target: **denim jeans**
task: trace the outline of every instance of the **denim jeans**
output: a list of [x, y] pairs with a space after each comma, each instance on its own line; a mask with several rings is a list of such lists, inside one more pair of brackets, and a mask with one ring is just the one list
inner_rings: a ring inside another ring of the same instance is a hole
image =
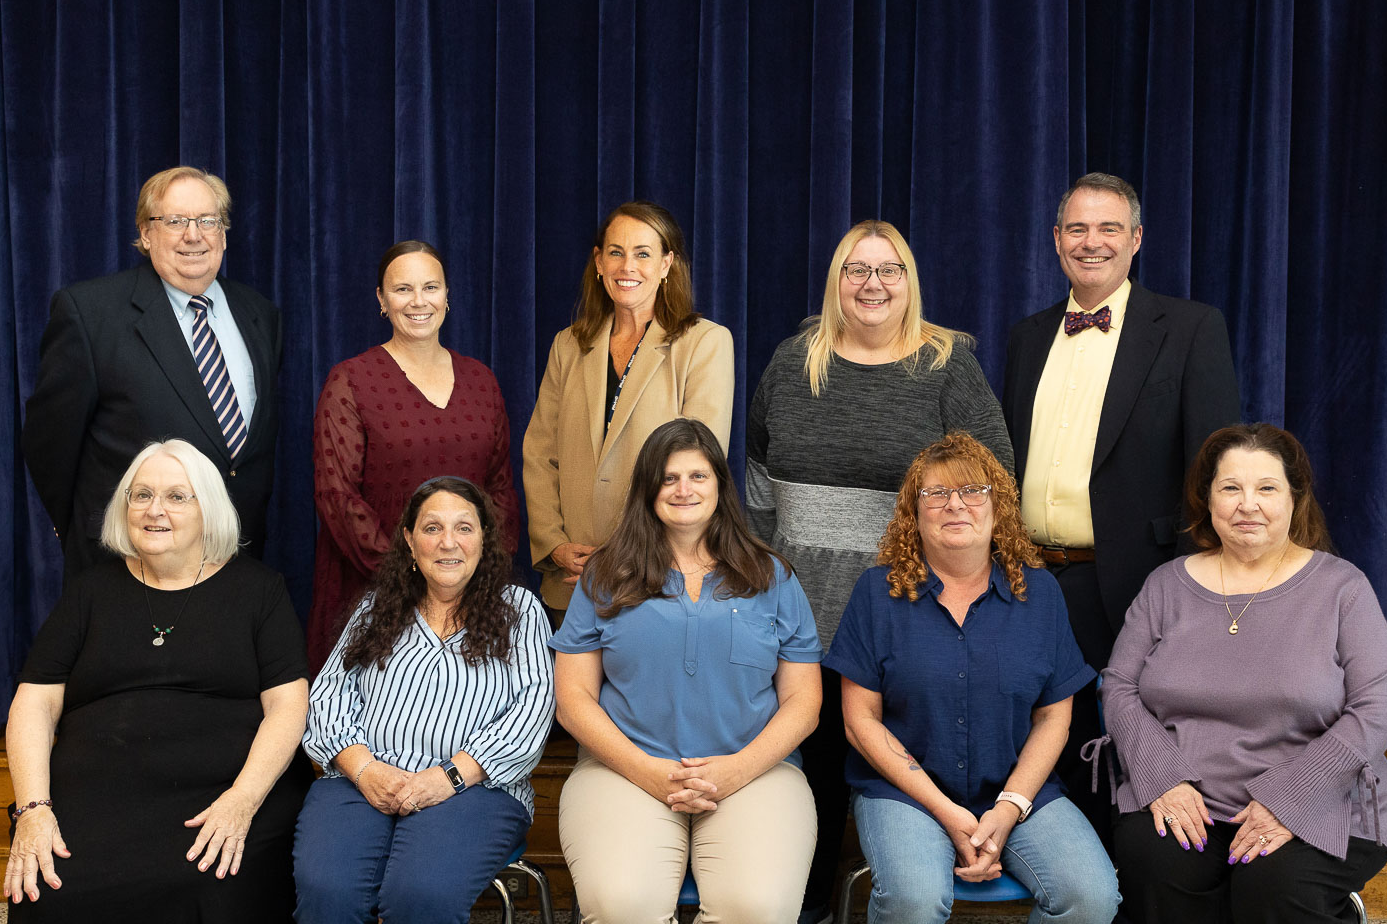
[[297, 824], [294, 855], [298, 902], [294, 918], [301, 924], [346, 924], [376, 920], [377, 915], [397, 924], [467, 924], [472, 906], [528, 832], [531, 821], [523, 805], [506, 792], [477, 785], [421, 811], [401, 817], [383, 814], [372, 806], [348, 779], [338, 777], [319, 779], [311, 785]]
[[[951, 914], [954, 892], [955, 849], [946, 831], [931, 815], [911, 805], [889, 799], [868, 798], [854, 792], [852, 803], [862, 849], [871, 868], [872, 890], [868, 907], [868, 924], [944, 924]], [[1061, 798], [1051, 802], [1014, 827], [1003, 850], [1002, 867], [1033, 893], [1035, 903], [1028, 922], [1071, 922], [1075, 924], [1110, 924], [1120, 901], [1114, 867], [1085, 817], [1068, 799]]]

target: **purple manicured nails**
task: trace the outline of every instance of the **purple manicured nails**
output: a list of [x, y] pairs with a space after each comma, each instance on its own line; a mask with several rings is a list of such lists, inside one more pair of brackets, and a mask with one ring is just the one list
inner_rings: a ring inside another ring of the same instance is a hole
[[1242, 859], [1241, 863], [1246, 864], [1250, 862], [1251, 856], [1246, 854]]
[[1233, 865], [1237, 863], [1237, 859], [1234, 855], [1230, 855], [1227, 861], [1229, 865]]
[[1268, 850], [1265, 849], [1261, 851], [1259, 855], [1264, 857], [1268, 855]]
[[1202, 840], [1202, 844], [1207, 847], [1208, 840], [1205, 836]]
[[1166, 831], [1162, 830], [1158, 832], [1160, 837], [1164, 838], [1166, 835]]
[[1182, 841], [1181, 840], [1181, 845], [1183, 849], [1188, 850], [1190, 846], [1188, 842]]
[[1204, 850], [1204, 844], [1201, 842], [1196, 842], [1194, 846], [1197, 851], [1202, 853]]

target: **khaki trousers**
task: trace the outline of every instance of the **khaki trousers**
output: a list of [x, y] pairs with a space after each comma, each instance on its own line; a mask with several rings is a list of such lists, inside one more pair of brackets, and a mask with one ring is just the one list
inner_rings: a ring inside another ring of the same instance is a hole
[[715, 811], [692, 815], [675, 812], [583, 750], [560, 796], [559, 835], [581, 908], [583, 924], [673, 924], [676, 901], [687, 868], [692, 867], [700, 897], [699, 924], [796, 924], [816, 840], [816, 820], [813, 798], [802, 771], [787, 762], [780, 763], [720, 803]]

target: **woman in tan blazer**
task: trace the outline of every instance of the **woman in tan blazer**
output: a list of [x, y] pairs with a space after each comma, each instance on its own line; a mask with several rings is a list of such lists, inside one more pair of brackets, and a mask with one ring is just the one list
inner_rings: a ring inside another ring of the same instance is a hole
[[694, 312], [690, 271], [681, 231], [670, 212], [651, 202], [624, 203], [609, 214], [597, 231], [592, 260], [584, 271], [577, 321], [555, 337], [524, 443], [524, 482], [533, 562], [543, 575], [542, 596], [548, 607], [564, 610], [589, 554], [611, 534], [623, 508], [636, 456], [652, 430], [676, 417], [697, 418], [709, 426], [726, 451], [729, 442], [734, 386], [734, 359], [731, 332]]

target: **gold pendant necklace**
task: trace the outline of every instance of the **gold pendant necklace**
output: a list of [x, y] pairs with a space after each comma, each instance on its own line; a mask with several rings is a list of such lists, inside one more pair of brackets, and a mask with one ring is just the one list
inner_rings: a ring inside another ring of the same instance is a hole
[[1238, 632], [1238, 622], [1245, 614], [1255, 599], [1267, 585], [1278, 570], [1283, 561], [1291, 543], [1288, 540], [1276, 564], [1258, 589], [1247, 602], [1237, 616], [1233, 616], [1231, 608], [1228, 604], [1222, 564], [1223, 560], [1223, 550], [1220, 549], [1219, 565], [1220, 575], [1220, 587], [1226, 611], [1232, 621], [1227, 633], [1235, 636]]

